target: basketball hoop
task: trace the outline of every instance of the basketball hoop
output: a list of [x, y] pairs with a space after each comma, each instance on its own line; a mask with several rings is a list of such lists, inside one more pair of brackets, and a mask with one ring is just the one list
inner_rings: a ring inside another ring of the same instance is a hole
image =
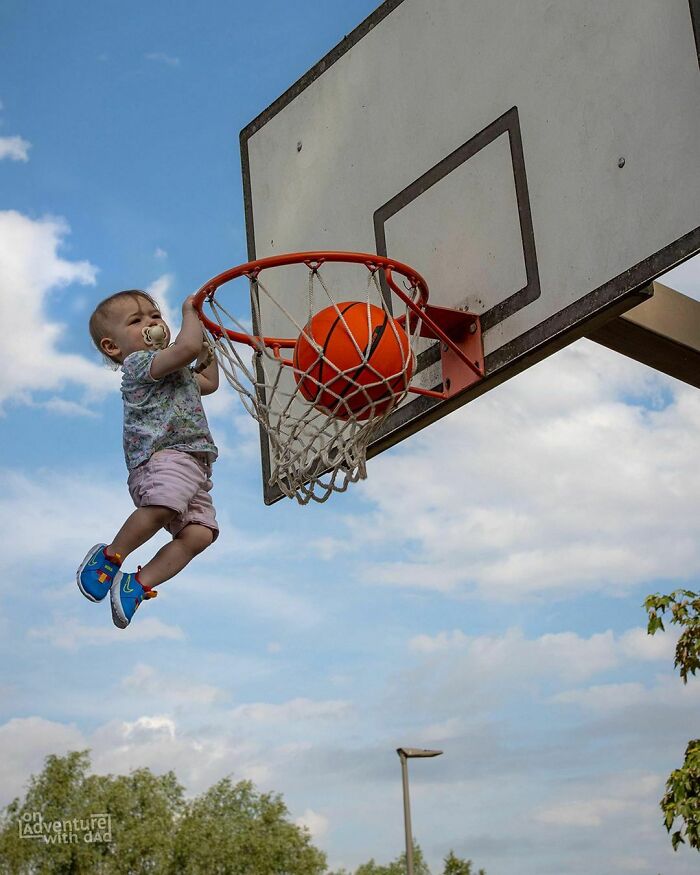
[[[365, 253], [321, 251], [285, 254], [252, 261], [224, 272], [207, 282], [195, 295], [194, 305], [214, 347], [220, 367], [238, 393], [246, 410], [257, 420], [270, 442], [271, 462], [267, 483], [301, 504], [325, 500], [335, 491], [344, 492], [350, 483], [365, 478], [367, 450], [385, 422], [409, 392], [445, 400], [484, 377], [480, 321], [476, 314], [429, 305], [428, 284], [413, 268], [389, 258]], [[421, 338], [431, 339], [440, 343], [443, 377], [441, 391], [412, 385]], [[250, 280], [253, 315], [252, 333], [222, 304], [220, 288], [241, 276]], [[265, 273], [304, 265], [308, 271], [303, 296], [293, 288], [292, 276], [282, 289], [271, 290]], [[326, 272], [331, 264], [353, 268], [353, 294], [333, 292]], [[261, 328], [271, 321], [288, 325], [290, 337], [267, 336]], [[252, 360], [246, 357], [245, 347], [252, 348]]]

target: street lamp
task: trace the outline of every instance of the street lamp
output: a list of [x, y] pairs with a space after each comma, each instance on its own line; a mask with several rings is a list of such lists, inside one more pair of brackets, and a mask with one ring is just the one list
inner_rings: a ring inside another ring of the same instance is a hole
[[433, 757], [441, 755], [444, 751], [413, 748], [398, 748], [397, 751], [401, 761], [403, 789], [404, 814], [406, 849], [406, 859], [407, 875], [414, 875], [413, 864], [413, 842], [411, 824], [409, 795], [408, 774], [407, 762], [409, 758], [424, 758]]

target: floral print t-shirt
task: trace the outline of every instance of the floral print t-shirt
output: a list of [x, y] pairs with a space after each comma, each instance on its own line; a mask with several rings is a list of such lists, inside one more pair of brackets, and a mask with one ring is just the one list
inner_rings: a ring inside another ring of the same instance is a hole
[[140, 350], [128, 355], [123, 362], [121, 390], [124, 403], [124, 424], [123, 441], [127, 468], [131, 471], [149, 459], [155, 452], [165, 449], [173, 449], [187, 452], [208, 454], [212, 463], [219, 454], [210, 432], [201, 399], [199, 386], [192, 368], [185, 367], [156, 380], [150, 374], [151, 363], [156, 351]]

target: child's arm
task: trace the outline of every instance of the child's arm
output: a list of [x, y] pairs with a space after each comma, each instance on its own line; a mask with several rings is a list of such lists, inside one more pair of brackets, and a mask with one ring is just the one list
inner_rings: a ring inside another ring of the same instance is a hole
[[201, 371], [196, 371], [195, 375], [199, 385], [201, 394], [206, 395], [210, 394], [217, 390], [219, 385], [219, 370], [217, 360], [210, 346], [206, 342], [203, 346], [197, 361], [197, 365], [206, 362], [206, 366], [201, 369]]
[[155, 354], [151, 363], [151, 377], [156, 380], [160, 379], [168, 374], [178, 370], [193, 361], [201, 351], [204, 337], [202, 326], [192, 303], [194, 296], [190, 295], [184, 302], [182, 308], [183, 317], [181, 329], [173, 344]]

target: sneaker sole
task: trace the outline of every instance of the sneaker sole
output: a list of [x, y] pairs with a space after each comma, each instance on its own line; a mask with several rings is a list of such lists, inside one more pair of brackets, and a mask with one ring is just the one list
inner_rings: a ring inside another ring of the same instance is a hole
[[112, 584], [109, 592], [112, 617], [114, 625], [121, 629], [124, 629], [130, 624], [122, 610], [119, 595], [121, 579], [123, 575], [121, 571], [118, 571]]
[[106, 546], [106, 545], [99, 543], [94, 545], [85, 557], [77, 572], [76, 579], [78, 587], [83, 595], [89, 600], [94, 603], [98, 603], [106, 597], [107, 593], [106, 592], [102, 599], [97, 598], [85, 590], [81, 582], [81, 576], [88, 563], [96, 551], [100, 548]]

